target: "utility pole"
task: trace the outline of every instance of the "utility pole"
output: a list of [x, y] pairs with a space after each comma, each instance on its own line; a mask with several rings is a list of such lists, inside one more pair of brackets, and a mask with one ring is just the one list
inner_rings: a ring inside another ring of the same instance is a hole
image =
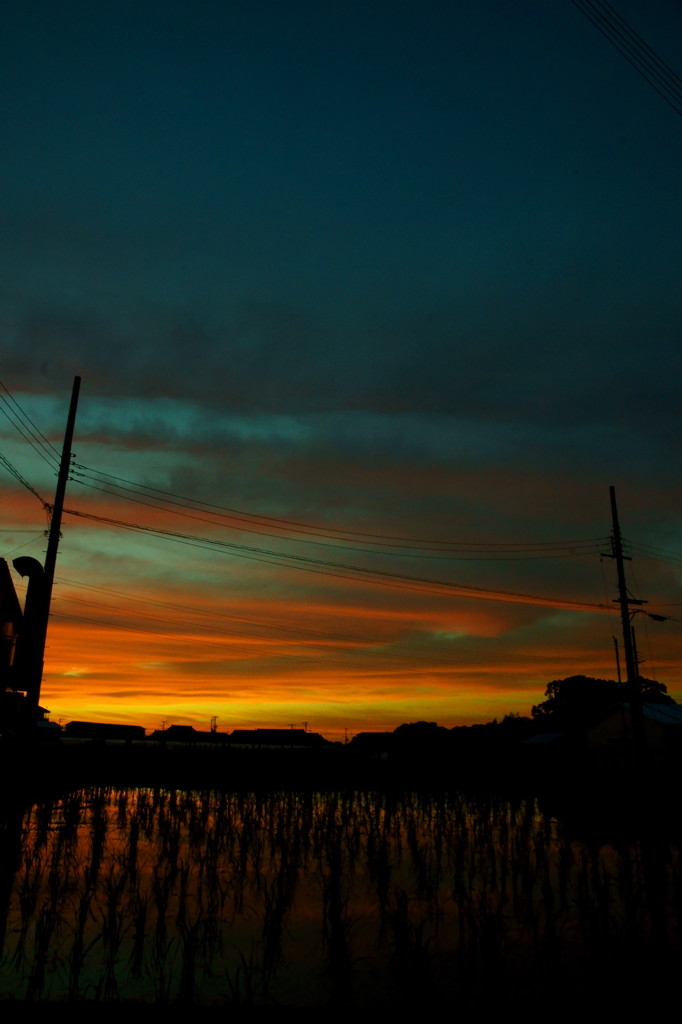
[[617, 680], [620, 688], [622, 684], [622, 680], [620, 660], [619, 650], [617, 637], [613, 636], [612, 638], [614, 643], [616, 665], [617, 671]]
[[612, 556], [616, 562], [618, 585], [618, 598], [614, 599], [620, 606], [621, 620], [626, 668], [626, 678], [629, 687], [634, 688], [638, 682], [638, 670], [635, 660], [630, 619], [630, 605], [639, 605], [647, 603], [628, 596], [624, 570], [624, 560], [628, 557], [623, 555], [622, 542], [619, 524], [615, 492], [615, 488], [611, 485], [610, 492], [612, 519], [612, 543], [613, 551]]
[[612, 556], [616, 562], [618, 585], [618, 598], [613, 600], [620, 605], [621, 620], [626, 669], [626, 677], [629, 694], [636, 764], [641, 765], [644, 753], [644, 728], [638, 667], [634, 648], [630, 606], [644, 604], [648, 602], [629, 596], [625, 579], [624, 562], [627, 557], [623, 553], [616, 501], [615, 488], [610, 486], [610, 495], [612, 518]]
[[44, 569], [41, 606], [37, 619], [35, 646], [35, 656], [32, 660], [34, 669], [26, 681], [27, 725], [30, 729], [35, 723], [39, 704], [47, 633], [58, 546], [59, 545], [64, 498], [71, 464], [71, 450], [81, 378], [77, 375], [74, 380], [52, 513]]

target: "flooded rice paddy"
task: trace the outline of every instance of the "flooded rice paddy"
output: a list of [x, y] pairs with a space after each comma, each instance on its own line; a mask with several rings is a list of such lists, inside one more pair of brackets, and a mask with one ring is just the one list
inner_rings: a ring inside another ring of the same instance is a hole
[[567, 836], [557, 821], [541, 813], [534, 802], [446, 795], [324, 794], [231, 794], [95, 788], [34, 806], [22, 818], [4, 823], [1, 999], [31, 1000], [129, 1000], [190, 1003], [206, 1006], [319, 1006], [477, 1005], [513, 992], [530, 1003], [589, 987], [596, 976], [619, 985], [635, 969], [679, 964], [682, 887], [679, 844], [668, 840], [649, 850], [640, 843], [589, 843]]

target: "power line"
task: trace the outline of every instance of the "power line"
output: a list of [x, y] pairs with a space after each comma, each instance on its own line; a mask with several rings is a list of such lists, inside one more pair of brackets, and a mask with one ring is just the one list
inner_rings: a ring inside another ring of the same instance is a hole
[[54, 447], [33, 422], [29, 415], [22, 408], [3, 383], [0, 381], [0, 409], [11, 424], [20, 435], [51, 468], [59, 468], [59, 455]]
[[574, 4], [592, 23], [605, 38], [621, 53], [630, 64], [677, 113], [682, 115], [682, 81], [678, 76], [619, 14], [606, 0], [571, 0]]
[[[330, 527], [320, 527], [309, 524], [304, 530], [303, 524], [297, 523], [295, 533], [313, 533], [312, 538], [304, 540], [255, 528], [262, 523], [279, 530], [289, 530], [292, 522], [263, 516], [253, 516], [247, 513], [189, 499], [128, 481], [129, 486], [114, 485], [116, 491], [89, 481], [86, 477], [94, 475], [89, 469], [86, 474], [76, 471], [73, 476], [89, 488], [172, 514], [214, 525], [225, 525], [221, 520], [228, 520], [228, 528], [296, 543], [302, 543], [364, 553], [436, 560], [474, 560], [497, 561], [561, 558], [571, 558], [594, 553], [607, 541], [604, 537], [561, 542], [501, 543], [483, 543], [412, 539], [410, 544], [403, 543], [407, 538], [392, 540], [385, 535], [359, 534]], [[350, 542], [325, 541], [318, 538], [333, 534], [343, 541], [343, 534], [354, 539]], [[220, 522], [194, 514], [206, 510]], [[352, 542], [366, 545], [361, 548], [350, 547]], [[383, 538], [359, 541], [359, 537]], [[156, 494], [167, 496], [157, 499]]]
[[15, 479], [39, 500], [45, 509], [49, 511], [51, 507], [42, 497], [37, 491], [22, 475], [13, 465], [9, 459], [0, 452], [0, 461]]
[[649, 558], [655, 560], [668, 562], [671, 564], [678, 564], [682, 562], [682, 554], [644, 542], [627, 542], [627, 549], [632, 552], [637, 554], [641, 557]]
[[577, 610], [602, 611], [601, 606], [579, 601], [558, 599], [512, 591], [461, 584], [427, 577], [420, 577], [384, 570], [330, 561], [298, 554], [277, 552], [262, 548], [238, 544], [213, 538], [204, 538], [133, 523], [71, 509], [64, 509], [65, 514], [119, 528], [211, 550], [219, 550], [241, 557], [297, 568], [316, 573], [352, 579], [363, 578], [365, 582], [435, 593], [448, 593], [514, 603], [527, 603], [550, 607], [572, 608]]
[[38, 442], [49, 448], [58, 464], [60, 455], [58, 450], [42, 432], [29, 415], [21, 406], [8, 389], [3, 382], [0, 382], [0, 386], [9, 400], [16, 409], [18, 414], [31, 429]]

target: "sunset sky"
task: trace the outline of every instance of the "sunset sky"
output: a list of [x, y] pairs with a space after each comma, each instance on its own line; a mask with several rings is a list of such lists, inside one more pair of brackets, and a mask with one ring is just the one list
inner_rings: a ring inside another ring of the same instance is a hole
[[[551, 680], [578, 673], [615, 677], [616, 576], [609, 552], [609, 484], [616, 487], [632, 592], [668, 622], [635, 617], [641, 668], [682, 701], [681, 200], [682, 118], [571, 0], [478, 3], [473, 0], [245, 0], [90, 3], [29, 1], [7, 8], [0, 45], [3, 159], [0, 165], [2, 373], [0, 451], [37, 494], [1, 467], [0, 557], [44, 556], [46, 525], [74, 375], [83, 377], [41, 698], [54, 719], [208, 725], [214, 715], [220, 730], [307, 723], [330, 738], [422, 719], [452, 726], [530, 710]], [[616, 10], [669, 68], [682, 111], [682, 14], [677, 0], [615, 0]]]

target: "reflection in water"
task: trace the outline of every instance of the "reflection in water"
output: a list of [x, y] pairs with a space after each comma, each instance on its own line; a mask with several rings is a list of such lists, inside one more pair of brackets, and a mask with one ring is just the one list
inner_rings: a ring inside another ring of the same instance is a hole
[[655, 867], [657, 886], [647, 885], [647, 858], [638, 845], [592, 846], [566, 838], [555, 820], [541, 816], [534, 803], [450, 795], [397, 797], [384, 794], [235, 794], [89, 789], [58, 802], [35, 805], [22, 821], [20, 857], [11, 859], [14, 881], [8, 905], [0, 998], [181, 1001], [212, 1005], [470, 1005], [509, 999], [512, 990], [527, 1002], [541, 1002], [566, 977], [575, 991], [588, 988], [597, 974], [605, 984], [627, 978], [630, 968], [679, 957], [680, 850], [668, 842]]

